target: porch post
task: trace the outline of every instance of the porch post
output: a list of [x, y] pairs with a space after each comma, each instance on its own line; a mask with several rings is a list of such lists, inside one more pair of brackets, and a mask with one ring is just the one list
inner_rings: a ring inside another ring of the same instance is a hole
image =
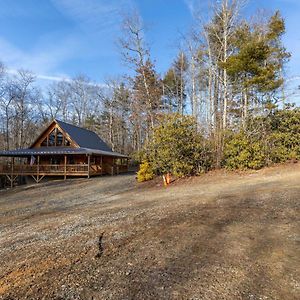
[[37, 184], [39, 181], [39, 173], [40, 169], [39, 171], [40, 167], [39, 169], [40, 165], [40, 157], [38, 154], [37, 161]]
[[64, 159], [64, 180], [66, 180], [66, 175], [67, 167], [66, 169], [67, 161], [67, 157], [65, 154]]
[[103, 157], [101, 154], [101, 175], [103, 175]]
[[11, 181], [10, 179], [11, 183], [11, 188], [13, 188], [13, 186], [14, 178], [13, 180], [14, 176], [13, 174], [14, 172], [14, 157], [12, 157], [11, 173]]
[[90, 178], [90, 156], [88, 153], [88, 178]]

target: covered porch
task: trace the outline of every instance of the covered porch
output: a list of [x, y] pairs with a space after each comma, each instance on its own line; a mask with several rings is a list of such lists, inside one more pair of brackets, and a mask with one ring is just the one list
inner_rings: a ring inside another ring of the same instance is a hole
[[64, 178], [77, 176], [90, 178], [92, 176], [105, 175], [103, 174], [115, 175], [129, 171], [128, 170], [128, 157], [121, 155], [115, 156], [95, 152], [106, 152], [79, 148], [75, 149], [52, 149], [25, 149], [1, 152], [2, 161], [0, 163], [0, 175], [6, 176], [12, 188], [18, 176], [30, 176], [38, 183], [46, 176], [53, 177], [55, 176]]

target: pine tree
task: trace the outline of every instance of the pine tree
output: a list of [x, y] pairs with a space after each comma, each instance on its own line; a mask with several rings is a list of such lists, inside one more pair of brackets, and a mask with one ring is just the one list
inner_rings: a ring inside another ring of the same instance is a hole
[[281, 41], [281, 37], [285, 30], [284, 20], [277, 11], [269, 20], [266, 25], [257, 25], [252, 27], [247, 23], [243, 23], [236, 32], [234, 41], [236, 48], [236, 52], [228, 58], [227, 62], [222, 64], [235, 84], [236, 91], [240, 93], [240, 107], [242, 123], [245, 126], [248, 115], [249, 109], [256, 102], [264, 104], [272, 102], [272, 95], [282, 86], [283, 82], [282, 72], [284, 64], [290, 55], [282, 45]]

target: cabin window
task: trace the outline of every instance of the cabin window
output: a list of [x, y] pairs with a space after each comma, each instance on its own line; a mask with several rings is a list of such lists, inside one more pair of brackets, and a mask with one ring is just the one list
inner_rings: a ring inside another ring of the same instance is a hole
[[62, 146], [63, 144], [63, 138], [64, 138], [62, 133], [59, 131], [57, 131], [57, 133], [56, 146]]
[[75, 164], [75, 160], [73, 156], [69, 156], [68, 159], [68, 164]]
[[60, 165], [61, 161], [61, 159], [59, 158], [51, 157], [50, 160], [50, 164], [53, 165]]
[[63, 133], [56, 128], [51, 131], [51, 133], [41, 142], [41, 146], [45, 147], [60, 146], [64, 146], [68, 147], [71, 146], [71, 142], [63, 135]]
[[118, 159], [115, 159], [115, 164], [118, 165], [127, 165], [127, 159], [120, 158], [116, 158]]
[[71, 145], [70, 141], [66, 138], [64, 140], [64, 146], [70, 147], [69, 146]]
[[55, 132], [56, 134], [55, 130], [56, 132], [55, 128], [49, 135], [48, 146], [55, 146], [56, 139]]

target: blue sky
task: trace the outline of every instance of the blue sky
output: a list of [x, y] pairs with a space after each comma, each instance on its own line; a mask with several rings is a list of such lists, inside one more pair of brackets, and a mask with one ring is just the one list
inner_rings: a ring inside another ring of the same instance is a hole
[[[148, 25], [147, 40], [151, 45], [152, 55], [157, 64], [157, 68], [160, 73], [165, 72], [177, 52], [176, 45], [181, 32], [185, 32], [193, 22], [193, 13], [200, 8], [203, 12], [208, 6], [208, 0], [0, 0], [0, 59], [9, 69], [13, 70], [21, 68], [30, 70], [37, 74], [41, 80], [53, 80], [63, 77], [72, 77], [82, 72], [97, 82], [103, 82], [107, 77], [120, 75], [126, 71], [126, 67], [122, 64], [116, 43], [120, 30], [121, 14], [136, 8], [140, 13], [144, 22]], [[254, 13], [259, 7], [271, 12], [279, 8], [286, 21], [287, 32], [284, 38], [285, 45], [292, 54], [292, 58], [287, 69], [287, 76], [292, 78], [300, 76], [300, 37], [299, 33], [300, 7], [300, 0], [249, 0], [243, 12], [249, 15]], [[294, 84], [300, 84], [300, 80], [293, 80]]]

